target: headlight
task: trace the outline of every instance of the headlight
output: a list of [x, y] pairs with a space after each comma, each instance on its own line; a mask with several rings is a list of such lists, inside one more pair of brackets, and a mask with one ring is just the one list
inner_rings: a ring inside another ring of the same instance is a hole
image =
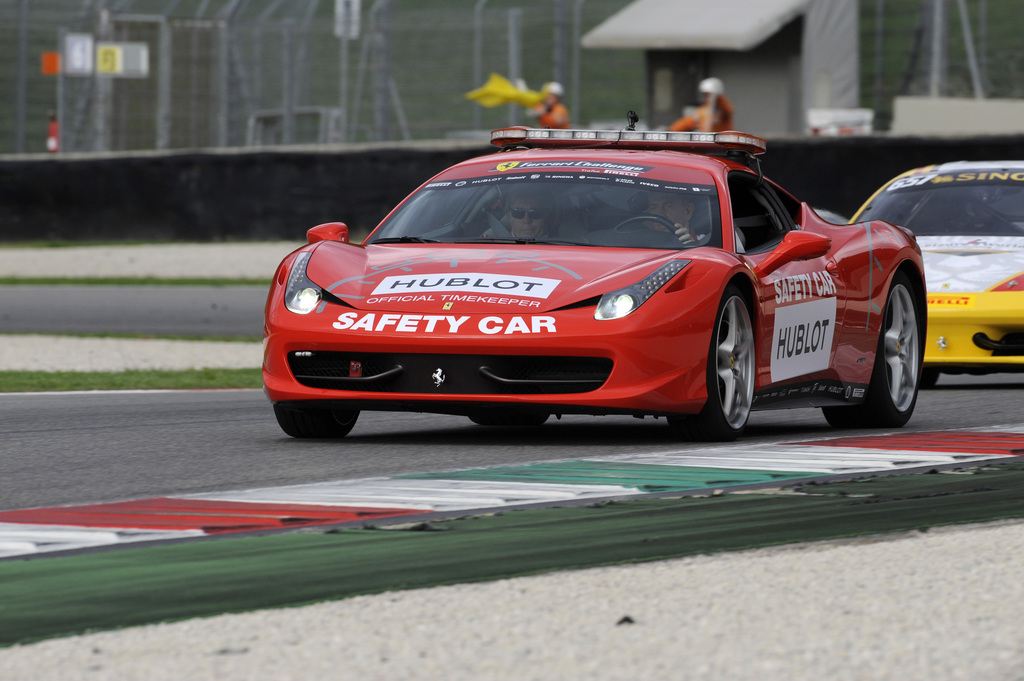
[[310, 251], [299, 254], [292, 266], [285, 292], [285, 305], [288, 310], [297, 314], [307, 314], [314, 310], [323, 298], [321, 289], [306, 276], [306, 266], [311, 255]]
[[609, 320], [622, 318], [637, 309], [687, 265], [690, 260], [674, 260], [664, 265], [648, 276], [631, 286], [604, 294], [598, 303], [594, 317], [598, 320]]

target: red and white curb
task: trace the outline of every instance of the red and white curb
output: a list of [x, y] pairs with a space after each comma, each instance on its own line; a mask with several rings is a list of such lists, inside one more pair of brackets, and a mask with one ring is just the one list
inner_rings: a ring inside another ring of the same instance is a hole
[[618, 485], [574, 485], [539, 482], [523, 483], [453, 480], [422, 480], [395, 478], [379, 478], [321, 483], [278, 488], [261, 488], [250, 490], [206, 494], [189, 498], [256, 503], [293, 503], [301, 499], [301, 503], [335, 504], [371, 508], [383, 507], [421, 512], [447, 512], [521, 505], [604, 498], [623, 495], [636, 494], [635, 488]]
[[[372, 522], [379, 519], [434, 512], [458, 512], [606, 498], [637, 497], [651, 493], [635, 484], [612, 484], [624, 466], [658, 467], [657, 471], [708, 471], [742, 480], [743, 471], [778, 475], [778, 485], [797, 482], [800, 477], [856, 475], [1004, 460], [1024, 455], [1024, 423], [1009, 426], [923, 433], [907, 432], [759, 445], [738, 444], [667, 450], [659, 453], [631, 454], [437, 473], [428, 475], [350, 480], [74, 506], [0, 511], [0, 558], [34, 555], [111, 545], [122, 545], [245, 531], [274, 530], [357, 521]], [[555, 482], [557, 475], [506, 475], [508, 469], [531, 472], [546, 467], [558, 468], [559, 463], [588, 465], [599, 473], [582, 484]], [[696, 475], [691, 490], [706, 488], [707, 480]], [[600, 474], [601, 465], [608, 465], [608, 485]]]
[[161, 531], [127, 529], [106, 529], [83, 527], [10, 523], [0, 523], [0, 557], [27, 555], [47, 552], [83, 549], [114, 544], [124, 544], [203, 536], [203, 530]]

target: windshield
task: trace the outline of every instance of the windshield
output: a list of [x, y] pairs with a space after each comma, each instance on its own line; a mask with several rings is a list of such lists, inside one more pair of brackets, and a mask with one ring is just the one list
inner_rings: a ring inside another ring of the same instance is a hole
[[1024, 236], [1024, 170], [922, 174], [898, 179], [878, 195], [860, 215], [859, 220], [879, 219], [905, 226], [920, 236], [958, 235], [973, 236]]
[[707, 184], [679, 183], [576, 172], [572, 170], [437, 180], [418, 190], [373, 233], [366, 243], [411, 242], [533, 244], [537, 243], [667, 249], [680, 249], [703, 245], [722, 246], [718, 196], [712, 179], [707, 176]]

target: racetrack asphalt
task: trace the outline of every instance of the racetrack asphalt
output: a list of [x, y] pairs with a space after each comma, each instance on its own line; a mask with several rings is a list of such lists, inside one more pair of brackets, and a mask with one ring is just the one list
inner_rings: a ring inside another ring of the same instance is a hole
[[280, 242], [182, 243], [113, 246], [109, 245], [40, 248], [0, 247], [0, 277], [39, 278], [43, 277], [68, 278], [128, 277], [181, 278], [201, 277], [208, 278], [270, 280], [283, 257], [305, 242]]
[[[0, 279], [81, 279], [122, 278], [270, 280], [283, 257], [303, 242], [242, 242], [238, 243], [137, 245], [117, 246], [83, 246], [52, 248], [0, 247]], [[120, 371], [128, 369], [149, 369], [254, 368], [260, 366], [262, 354], [260, 342], [216, 342], [114, 337], [90, 338], [67, 335], [9, 334], [0, 343], [0, 371]], [[5, 329], [0, 311], [0, 333], [10, 333], [11, 329]], [[26, 295], [31, 295], [31, 288], [26, 288]]]
[[[1024, 636], [1018, 622], [1024, 599], [1019, 569], [1024, 550], [1024, 523], [1003, 522], [615, 566], [364, 596], [305, 606], [217, 616], [64, 638], [0, 649], [0, 677], [16, 679], [372, 679], [785, 679], [899, 679], [936, 681], [979, 678], [1018, 681], [1024, 677]], [[270, 243], [25, 249], [0, 248], [0, 277], [209, 277], [212, 271], [231, 278], [270, 278], [278, 261], [299, 243]], [[204, 367], [221, 362], [189, 341], [62, 337], [30, 338], [27, 347], [15, 346], [23, 336], [0, 337], [0, 370], [24, 369], [26, 351], [53, 342], [51, 355], [77, 355], [81, 370], [95, 370], [88, 353], [92, 341], [111, 341], [125, 368], [145, 368], [156, 356], [201, 356]]]

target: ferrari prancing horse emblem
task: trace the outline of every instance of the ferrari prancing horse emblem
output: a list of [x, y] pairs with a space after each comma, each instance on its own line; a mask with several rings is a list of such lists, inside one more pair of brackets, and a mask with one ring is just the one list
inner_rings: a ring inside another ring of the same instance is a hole
[[445, 376], [441, 368], [437, 368], [433, 374], [432, 373], [432, 378], [436, 387], [440, 387], [445, 380]]

